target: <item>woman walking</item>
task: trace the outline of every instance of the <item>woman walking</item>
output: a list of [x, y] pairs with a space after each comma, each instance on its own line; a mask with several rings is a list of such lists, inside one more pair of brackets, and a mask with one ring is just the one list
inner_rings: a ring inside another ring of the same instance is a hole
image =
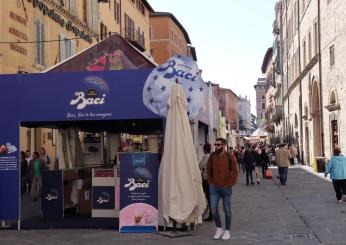
[[331, 177], [332, 181], [336, 196], [338, 202], [346, 202], [346, 157], [342, 155], [341, 156], [341, 152], [340, 148], [334, 148], [333, 153], [335, 155], [331, 158], [326, 167], [325, 172], [325, 176], [326, 178], [329, 172], [330, 175], [330, 179]]

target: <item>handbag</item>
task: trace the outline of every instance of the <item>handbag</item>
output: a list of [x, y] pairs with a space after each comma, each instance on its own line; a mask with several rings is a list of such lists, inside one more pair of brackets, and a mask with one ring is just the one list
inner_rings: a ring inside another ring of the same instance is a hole
[[272, 170], [268, 169], [265, 171], [265, 178], [268, 179], [272, 179]]

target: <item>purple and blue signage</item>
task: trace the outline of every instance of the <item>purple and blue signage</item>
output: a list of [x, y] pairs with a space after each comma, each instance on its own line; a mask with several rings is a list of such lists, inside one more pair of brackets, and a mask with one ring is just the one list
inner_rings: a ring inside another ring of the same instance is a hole
[[18, 113], [19, 109], [18, 90], [18, 85], [17, 76], [9, 75], [2, 75], [0, 78], [0, 92], [1, 90], [0, 99], [1, 112], [0, 129], [0, 220], [19, 220], [19, 189], [20, 185], [19, 164], [19, 126]]
[[119, 224], [119, 228], [120, 232], [152, 232], [157, 231], [158, 227], [158, 161], [157, 154], [149, 153], [127, 153], [120, 155], [120, 201]]
[[[152, 69], [142, 69], [140, 70], [126, 70], [106, 72], [82, 72], [4, 75], [0, 76], [0, 88], [1, 93], [0, 100], [1, 109], [0, 134], [0, 220], [19, 220], [20, 186], [19, 147], [19, 131], [20, 123], [43, 122], [61, 122], [107, 120], [139, 119], [161, 120], [161, 118], [146, 108], [142, 101], [143, 85]], [[51, 192], [53, 198], [55, 192]]]
[[56, 170], [52, 171], [41, 171], [42, 182], [41, 199], [41, 203], [42, 217], [45, 219], [64, 219], [64, 204], [63, 187], [63, 183], [62, 170]]

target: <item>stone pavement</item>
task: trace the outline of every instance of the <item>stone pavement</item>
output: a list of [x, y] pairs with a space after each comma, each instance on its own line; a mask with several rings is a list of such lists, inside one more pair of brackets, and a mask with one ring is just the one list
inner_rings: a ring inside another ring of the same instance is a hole
[[261, 180], [261, 185], [245, 186], [245, 176], [241, 174], [239, 181], [233, 191], [232, 204], [233, 217], [231, 233], [232, 237], [230, 241], [214, 241], [212, 237], [215, 229], [213, 221], [200, 225], [196, 231], [190, 232], [192, 236], [169, 238], [156, 234], [122, 234], [114, 230], [25, 230], [21, 231], [9, 230], [0, 230], [0, 245], [15, 244], [25, 245], [30, 244], [101, 244], [166, 244], [253, 244], [278, 244], [282, 245], [289, 244], [346, 244], [346, 203], [337, 203], [331, 181], [310, 172], [311, 168], [304, 166], [296, 166], [289, 169], [287, 186], [281, 186], [276, 178], [277, 169], [273, 168], [273, 180]]

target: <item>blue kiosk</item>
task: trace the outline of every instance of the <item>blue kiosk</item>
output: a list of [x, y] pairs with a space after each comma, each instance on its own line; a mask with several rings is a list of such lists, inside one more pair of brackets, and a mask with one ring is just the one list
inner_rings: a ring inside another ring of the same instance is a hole
[[[136, 134], [140, 133], [163, 132], [164, 119], [158, 116], [145, 107], [142, 101], [143, 86], [152, 69], [108, 71], [94, 72], [71, 72], [7, 75], [0, 75], [0, 103], [1, 107], [0, 132], [0, 220], [17, 221], [20, 230], [21, 210], [19, 142], [19, 132], [20, 126], [31, 127], [61, 128], [76, 127], [82, 130], [94, 129], [115, 132], [126, 132]], [[55, 201], [58, 190], [47, 190], [50, 200]], [[153, 203], [157, 202], [157, 195], [154, 195], [156, 199]]]

